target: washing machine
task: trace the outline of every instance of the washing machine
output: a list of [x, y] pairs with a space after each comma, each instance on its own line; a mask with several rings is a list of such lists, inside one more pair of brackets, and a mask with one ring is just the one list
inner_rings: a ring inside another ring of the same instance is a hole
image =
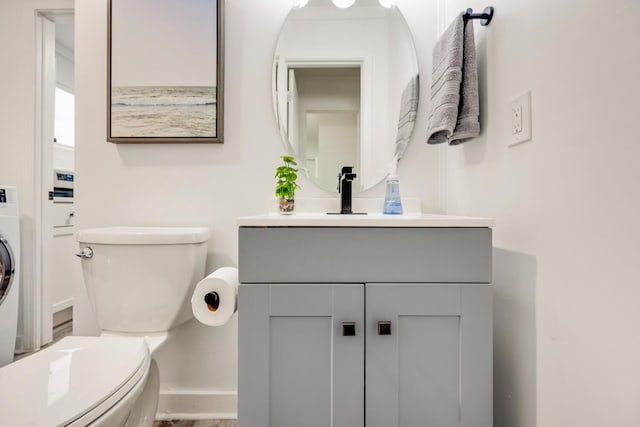
[[20, 229], [16, 187], [0, 186], [0, 367], [12, 362], [15, 349], [18, 315], [19, 294], [20, 242]]

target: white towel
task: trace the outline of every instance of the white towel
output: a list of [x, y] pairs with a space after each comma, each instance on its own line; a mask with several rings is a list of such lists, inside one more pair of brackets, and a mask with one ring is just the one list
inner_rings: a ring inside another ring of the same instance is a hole
[[427, 142], [431, 144], [447, 142], [452, 145], [456, 145], [479, 135], [480, 127], [478, 119], [479, 113], [477, 70], [473, 24], [472, 20], [465, 21], [461, 13], [452, 23], [435, 45], [433, 53], [433, 67], [431, 91], [431, 108], [427, 133]]
[[419, 76], [415, 75], [408, 82], [402, 94], [398, 124], [398, 129], [396, 138], [395, 157], [397, 161], [401, 158], [405, 151], [409, 141], [416, 121], [419, 97]]

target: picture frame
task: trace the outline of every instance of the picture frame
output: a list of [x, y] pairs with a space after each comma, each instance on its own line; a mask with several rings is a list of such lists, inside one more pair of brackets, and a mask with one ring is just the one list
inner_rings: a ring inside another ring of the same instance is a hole
[[223, 143], [224, 111], [224, 0], [108, 0], [107, 141], [113, 143]]

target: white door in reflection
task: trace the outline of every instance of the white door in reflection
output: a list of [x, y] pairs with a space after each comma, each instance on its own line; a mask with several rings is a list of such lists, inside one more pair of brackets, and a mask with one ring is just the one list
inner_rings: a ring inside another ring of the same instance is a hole
[[305, 139], [307, 166], [311, 165], [313, 169], [309, 168], [309, 174], [315, 177], [322, 188], [331, 188], [332, 185], [337, 186], [337, 172], [344, 166], [354, 166], [354, 172], [358, 173], [360, 163], [358, 158], [359, 122], [359, 113], [355, 111], [342, 111], [340, 112], [314, 112], [306, 114], [306, 134]]
[[[289, 139], [306, 171], [307, 175], [322, 188], [332, 189], [337, 187], [337, 175], [343, 166], [353, 166], [355, 174], [361, 174], [360, 130], [361, 126], [361, 68], [359, 64], [325, 65], [316, 63], [288, 67], [288, 109], [287, 114]], [[361, 187], [357, 179], [354, 183], [355, 192]]]

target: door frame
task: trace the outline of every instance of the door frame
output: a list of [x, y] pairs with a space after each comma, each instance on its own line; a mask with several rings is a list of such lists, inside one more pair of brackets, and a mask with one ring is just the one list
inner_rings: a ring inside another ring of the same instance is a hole
[[50, 121], [49, 130], [53, 129], [52, 125], [54, 110], [51, 94], [55, 92], [56, 85], [55, 72], [55, 22], [51, 19], [57, 15], [74, 15], [74, 8], [55, 8], [53, 9], [36, 9], [34, 17], [35, 21], [35, 110], [34, 155], [34, 244], [33, 283], [31, 287], [24, 287], [23, 300], [23, 324], [22, 347], [26, 349], [37, 349], [53, 340], [53, 324], [51, 300], [53, 202], [49, 200], [49, 191], [53, 191], [53, 134], [46, 130], [45, 121]]

